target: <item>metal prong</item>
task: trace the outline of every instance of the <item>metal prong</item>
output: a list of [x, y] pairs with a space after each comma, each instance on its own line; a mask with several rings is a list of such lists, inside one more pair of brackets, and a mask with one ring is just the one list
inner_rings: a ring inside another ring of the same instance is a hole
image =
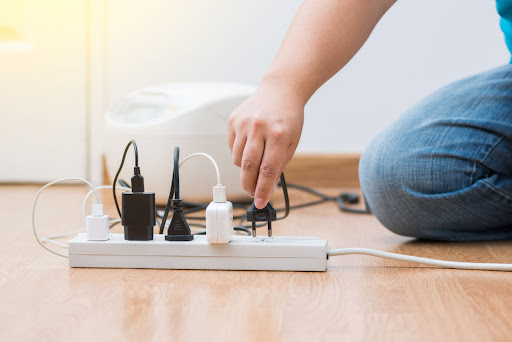
[[256, 226], [255, 222], [252, 222], [252, 237], [256, 237]]
[[268, 237], [272, 237], [272, 230], [271, 221], [268, 221]]

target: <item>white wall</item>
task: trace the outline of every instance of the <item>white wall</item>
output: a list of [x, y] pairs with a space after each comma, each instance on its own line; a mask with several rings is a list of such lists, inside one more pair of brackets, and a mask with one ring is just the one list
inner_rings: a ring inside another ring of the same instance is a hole
[[43, 182], [62, 177], [85, 177], [87, 162], [87, 100], [86, 15], [87, 9], [86, 0], [75, 1], [57, 0], [46, 2], [31, 0], [8, 1], [0, 0], [0, 143], [2, 147], [0, 154], [0, 182]]
[[437, 0], [433, 1], [408, 0], [399, 2], [387, 13], [375, 30], [367, 43], [347, 67], [327, 83], [312, 99], [309, 105], [306, 126], [301, 147], [303, 151], [360, 151], [381, 130], [405, 110], [427, 94], [452, 81], [508, 62], [510, 57], [503, 40], [503, 36], [499, 28], [499, 17], [496, 12], [493, 1], [464, 0], [450, 1]]
[[[504, 44], [494, 1], [470, 0], [407, 0], [396, 3], [378, 25], [367, 43], [348, 66], [321, 88], [308, 104], [305, 125], [299, 152], [359, 152], [376, 133], [419, 99], [435, 89], [456, 79], [508, 62], [510, 57]], [[257, 83], [276, 52], [293, 17], [301, 2], [297, 0], [266, 1], [212, 0], [179, 1], [175, 0], [133, 1], [111, 0], [108, 7], [107, 96], [113, 102], [126, 92], [151, 84], [173, 81], [192, 80], [221, 80]]]
[[[86, 0], [73, 2], [55, 1], [42, 7], [36, 0], [10, 1], [0, 0], [0, 114], [2, 118], [0, 141], [9, 148], [3, 151], [0, 181], [44, 181], [63, 176], [88, 176], [98, 183], [101, 176], [101, 125], [104, 108], [128, 92], [153, 84], [177, 81], [201, 80], [210, 81], [236, 81], [256, 84], [272, 60], [300, 4], [299, 0], [262, 1], [212, 0]], [[398, 2], [378, 25], [368, 42], [347, 67], [321, 88], [308, 104], [305, 126], [299, 152], [360, 152], [377, 132], [424, 95], [453, 80], [508, 62], [510, 57], [505, 47], [493, 1], [471, 0], [404, 0]], [[10, 26], [19, 31], [19, 42], [5, 37]], [[92, 127], [91, 146], [87, 146], [88, 126]], [[91, 40], [87, 41], [89, 29]]]

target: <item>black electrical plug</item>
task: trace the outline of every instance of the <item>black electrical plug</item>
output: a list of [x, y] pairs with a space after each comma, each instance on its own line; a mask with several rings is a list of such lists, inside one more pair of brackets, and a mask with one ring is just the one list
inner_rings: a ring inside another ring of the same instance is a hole
[[172, 199], [173, 216], [171, 222], [169, 226], [167, 235], [164, 237], [168, 241], [190, 241], [194, 239], [189, 226], [184, 216], [183, 211], [183, 199]]
[[124, 227], [125, 240], [138, 240], [142, 241], [153, 240], [153, 227], [155, 224], [156, 219], [155, 200], [155, 192], [144, 192], [144, 179], [140, 172], [140, 168], [136, 165], [134, 168], [134, 174], [131, 179], [132, 192], [124, 192], [122, 195], [122, 224]]
[[252, 236], [255, 237], [256, 235], [256, 222], [267, 222], [268, 230], [268, 236], [271, 237], [272, 235], [272, 229], [271, 222], [277, 220], [277, 216], [276, 211], [269, 202], [264, 208], [260, 209], [256, 208], [255, 204], [253, 203], [247, 212], [247, 221], [252, 223]]
[[131, 179], [131, 188], [133, 192], [144, 192], [144, 179], [142, 175], [140, 173], [140, 167], [136, 166], [134, 168], [134, 174]]

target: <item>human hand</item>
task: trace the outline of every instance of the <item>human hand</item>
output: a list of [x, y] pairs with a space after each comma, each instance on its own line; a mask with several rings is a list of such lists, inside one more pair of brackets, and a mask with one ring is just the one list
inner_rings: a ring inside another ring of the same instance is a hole
[[272, 194], [275, 183], [283, 170], [293, 156], [298, 144], [303, 126], [305, 101], [292, 90], [280, 84], [262, 82], [253, 95], [241, 104], [230, 116], [228, 126], [228, 141], [232, 154], [233, 162], [241, 168], [241, 185], [248, 195], [254, 198], [255, 207], [261, 209], [267, 204]]

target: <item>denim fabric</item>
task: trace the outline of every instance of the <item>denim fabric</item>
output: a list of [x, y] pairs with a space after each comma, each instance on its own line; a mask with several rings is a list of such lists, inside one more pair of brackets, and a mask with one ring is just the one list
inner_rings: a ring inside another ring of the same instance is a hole
[[370, 210], [384, 226], [397, 234], [424, 239], [458, 241], [512, 239], [512, 65], [509, 64], [453, 83], [429, 96], [407, 112], [375, 138], [363, 153], [359, 167], [359, 175], [363, 193]]

